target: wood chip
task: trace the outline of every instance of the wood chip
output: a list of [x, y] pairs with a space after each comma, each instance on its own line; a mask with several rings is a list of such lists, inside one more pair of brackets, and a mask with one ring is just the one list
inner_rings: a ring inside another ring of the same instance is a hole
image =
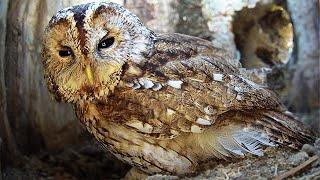
[[299, 165], [300, 166], [295, 167], [284, 173], [280, 175], [275, 177], [275, 180], [281, 180], [295, 175], [296, 174], [300, 171], [304, 169], [308, 166], [320, 158], [316, 155], [313, 156], [306, 161]]

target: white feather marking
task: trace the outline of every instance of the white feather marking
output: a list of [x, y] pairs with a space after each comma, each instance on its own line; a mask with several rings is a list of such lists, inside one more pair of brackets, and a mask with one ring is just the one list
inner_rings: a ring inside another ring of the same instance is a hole
[[134, 85], [135, 84], [131, 82], [127, 82], [124, 84], [128, 87], [133, 87]]
[[179, 132], [175, 130], [171, 129], [170, 128], [170, 133], [174, 135], [179, 135]]
[[275, 146], [275, 144], [271, 141], [270, 140], [270, 139], [267, 134], [264, 133], [251, 131], [250, 134], [251, 137], [255, 139], [261, 143], [265, 145], [271, 146]]
[[168, 79], [167, 84], [172, 87], [177, 89], [181, 89], [181, 86], [183, 82], [180, 80], [169, 80]]
[[192, 125], [191, 128], [191, 132], [196, 133], [202, 133], [203, 131], [204, 130], [200, 127], [196, 125]]
[[194, 78], [188, 78], [186, 79], [198, 82], [204, 82], [206, 81]]
[[131, 127], [133, 127], [137, 129], [139, 129], [143, 128], [143, 125], [141, 121], [135, 120], [131, 120], [133, 121], [126, 122], [125, 124]]
[[239, 144], [232, 139], [230, 140], [229, 138], [223, 137], [225, 138], [219, 138], [219, 142], [223, 147], [224, 148], [229, 151], [235, 154], [242, 156], [244, 155], [244, 152], [248, 152], [245, 149], [240, 146], [239, 145]]
[[150, 80], [146, 78], [139, 78], [139, 83], [146, 89], [148, 89], [154, 86], [154, 83]]
[[286, 121], [282, 120], [277, 117], [276, 117], [273, 115], [269, 113], [267, 113], [263, 114], [270, 118], [282, 124], [283, 125], [288, 126]]
[[223, 74], [215, 74], [214, 72], [213, 76], [213, 80], [222, 82], [223, 80]]
[[99, 92], [99, 96], [103, 96], [105, 91], [103, 90], [105, 89], [101, 89]]
[[162, 87], [163, 86], [159, 83], [154, 83], [154, 86], [151, 88], [155, 91], [159, 91]]
[[203, 125], [211, 125], [212, 123], [212, 121], [210, 120], [205, 119], [198, 117], [196, 121], [196, 123]]
[[244, 89], [238, 86], [235, 86], [234, 89], [235, 91], [240, 92], [244, 92]]
[[293, 113], [289, 111], [285, 111], [284, 113], [285, 115], [293, 117], [295, 115]]
[[137, 89], [141, 88], [141, 85], [138, 83], [134, 83], [134, 86], [132, 88], [136, 90]]
[[253, 154], [258, 156], [262, 156], [263, 154], [262, 150], [260, 148], [260, 141], [255, 138], [251, 137], [253, 136], [252, 132], [245, 132], [241, 131], [234, 134], [233, 133], [233, 137], [238, 144], [245, 148], [246, 148], [247, 151]]
[[124, 123], [129, 126], [137, 129], [142, 132], [147, 133], [151, 133], [153, 129], [153, 126], [149, 125], [151, 124], [145, 123], [143, 124], [141, 121], [137, 120], [131, 120], [131, 121]]
[[141, 69], [135, 66], [129, 66], [128, 70], [125, 72], [131, 75], [133, 75], [138, 76], [142, 74], [142, 73]]
[[237, 94], [236, 99], [240, 101], [241, 100], [243, 100], [243, 96], [239, 94]]
[[216, 113], [217, 111], [210, 105], [209, 105], [204, 108], [204, 112], [208, 115], [212, 115]]
[[167, 116], [171, 116], [176, 113], [175, 111], [169, 108], [167, 108], [166, 113]]
[[242, 150], [236, 149], [230, 149], [231, 151], [232, 152], [241, 156], [244, 156], [244, 152], [243, 154]]
[[254, 138], [259, 141], [261, 143], [265, 145], [272, 146], [276, 146], [272, 141], [271, 142], [269, 138], [258, 137]]
[[257, 84], [254, 82], [245, 78], [241, 77], [241, 79], [247, 83], [249, 85], [254, 88], [261, 88], [261, 85]]

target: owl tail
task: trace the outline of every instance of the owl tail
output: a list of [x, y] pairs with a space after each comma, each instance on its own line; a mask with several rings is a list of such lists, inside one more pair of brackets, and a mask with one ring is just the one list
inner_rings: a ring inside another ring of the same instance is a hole
[[228, 122], [236, 122], [233, 124], [227, 124], [224, 126], [220, 126], [207, 132], [202, 138], [197, 141], [207, 145], [202, 147], [212, 147], [210, 150], [215, 156], [221, 159], [226, 159], [229, 157], [240, 157], [247, 153], [259, 156], [263, 156], [263, 147], [270, 146], [281, 146], [290, 147], [296, 149], [300, 149], [305, 143], [313, 143], [315, 139], [315, 133], [309, 130], [300, 122], [291, 115], [273, 111], [263, 111], [251, 113], [243, 112], [239, 112], [230, 116], [226, 116], [225, 119], [231, 120]]
[[203, 133], [191, 136], [198, 138], [191, 142], [197, 142], [201, 148], [202, 146], [201, 152], [205, 152], [205, 154], [211, 154], [217, 158], [222, 159], [228, 159], [231, 157], [242, 157], [246, 154], [251, 154], [261, 156], [264, 154], [263, 147], [274, 146], [290, 147], [296, 149], [300, 149], [305, 143], [313, 143], [315, 140], [316, 134], [309, 130], [300, 122], [296, 118], [289, 114], [273, 111], [237, 112], [233, 112], [227, 113], [221, 117], [220, 121], [216, 121], [221, 125], [217, 125], [208, 130]]
[[291, 147], [297, 149], [301, 148], [304, 144], [309, 143], [313, 143], [315, 140], [316, 134], [307, 128], [298, 120], [290, 113], [283, 113], [272, 111], [268, 111], [266, 112], [262, 112], [262, 117], [254, 123], [254, 124], [263, 129], [270, 139], [275, 142], [282, 146], [286, 146]]

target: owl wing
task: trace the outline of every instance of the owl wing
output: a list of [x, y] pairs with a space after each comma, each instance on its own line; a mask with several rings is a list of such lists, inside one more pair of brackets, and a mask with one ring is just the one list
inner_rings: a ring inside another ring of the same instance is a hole
[[134, 86], [134, 89], [149, 89], [150, 85], [155, 85], [150, 88], [174, 94], [190, 95], [190, 97], [185, 97], [185, 100], [191, 100], [195, 103], [206, 104], [212, 106], [218, 114], [230, 110], [259, 109], [266, 109], [282, 111], [284, 108], [275, 93], [243, 76], [239, 73], [240, 64], [232, 59], [227, 53], [220, 49], [212, 47], [210, 42], [198, 38], [177, 34], [172, 35], [163, 35], [158, 38], [155, 44], [155, 49], [146, 62], [140, 62], [139, 64], [131, 63], [127, 65], [124, 77], [122, 79]]
[[[148, 136], [153, 136], [161, 139], [174, 138], [181, 134], [190, 133], [200, 134], [209, 129], [218, 129], [222, 128], [228, 135], [221, 133], [228, 141], [235, 143], [230, 148], [240, 144], [235, 141], [231, 141], [234, 133], [243, 136], [246, 134], [241, 133], [245, 128], [250, 126], [258, 118], [226, 118], [225, 114], [232, 112], [251, 112], [252, 117], [268, 116], [263, 114], [269, 111], [282, 112], [284, 108], [275, 94], [271, 91], [253, 82], [247, 78], [240, 75], [238, 71], [239, 67], [224, 51], [214, 48], [206, 41], [197, 38], [176, 34], [174, 35], [165, 35], [158, 38], [155, 47], [154, 53], [150, 55], [148, 61], [137, 63], [129, 62], [126, 67], [122, 79], [125, 88], [120, 93], [122, 98], [135, 103], [134, 112], [134, 116], [128, 116], [124, 124], [135, 129]], [[247, 143], [258, 142], [268, 144], [261, 135], [260, 141], [256, 139], [252, 139], [254, 134], [263, 130], [262, 126], [259, 131], [254, 131], [246, 137], [242, 137], [248, 140]], [[264, 123], [271, 124], [266, 119], [271, 120], [271, 123], [273, 118], [261, 118]], [[226, 127], [234, 123], [238, 128], [231, 129]], [[130, 109], [130, 102], [126, 102], [128, 109]], [[278, 128], [277, 131], [283, 130], [283, 128]], [[227, 140], [223, 143], [227, 144]], [[294, 133], [290, 131], [291, 135]]]

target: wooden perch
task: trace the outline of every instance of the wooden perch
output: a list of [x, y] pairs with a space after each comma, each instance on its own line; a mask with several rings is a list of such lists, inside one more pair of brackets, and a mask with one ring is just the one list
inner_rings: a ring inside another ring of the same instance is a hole
[[320, 158], [316, 155], [315, 155], [313, 156], [306, 161], [299, 165], [300, 166], [295, 167], [288, 171], [280, 175], [275, 177], [275, 180], [280, 180], [293, 176], [310, 165], [314, 162]]

